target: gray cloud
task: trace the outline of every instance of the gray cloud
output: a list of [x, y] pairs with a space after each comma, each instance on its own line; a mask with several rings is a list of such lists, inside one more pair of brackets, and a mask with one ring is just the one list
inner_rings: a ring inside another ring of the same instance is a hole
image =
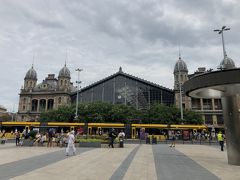
[[134, 1], [124, 0], [119, 1], [105, 0], [101, 1], [77, 0], [50, 1], [44, 0], [39, 1], [29, 0], [23, 1], [14, 0], [6, 1], [0, 1], [0, 19], [1, 23], [0, 36], [0, 80], [1, 84], [0, 95], [0, 104], [6, 106], [10, 112], [14, 107], [17, 112], [18, 101], [20, 89], [23, 84], [25, 74], [33, 62], [34, 55], [34, 66], [38, 74], [38, 84], [50, 73], [58, 74], [59, 70], [63, 67], [67, 48], [68, 52], [67, 64], [71, 72], [72, 82], [77, 79], [76, 66], [85, 69], [81, 74], [82, 86], [88, 85], [118, 71], [120, 65], [125, 72], [173, 89], [173, 69], [178, 57], [178, 47], [180, 42], [182, 57], [187, 64], [190, 73], [194, 72], [200, 65], [209, 68], [216, 68], [222, 59], [221, 37], [212, 30], [225, 25], [231, 27], [231, 31], [225, 33], [225, 38], [227, 53], [239, 66], [239, 55], [238, 50], [240, 39], [237, 33], [240, 27], [239, 18], [240, 3], [236, 0], [215, 0], [211, 1], [205, 0], [197, 0], [193, 1], [185, 0], [164, 0], [160, 1], [154, 0], [138, 0]]

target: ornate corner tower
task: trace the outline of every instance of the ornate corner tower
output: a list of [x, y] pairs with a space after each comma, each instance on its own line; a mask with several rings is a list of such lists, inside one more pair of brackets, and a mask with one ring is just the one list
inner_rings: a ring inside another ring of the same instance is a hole
[[[182, 60], [180, 56], [179, 55], [179, 59], [176, 63], [174, 69], [174, 86], [175, 100], [175, 104], [179, 109], [180, 107], [181, 101], [182, 103], [183, 110], [184, 109], [190, 109], [191, 107], [191, 98], [188, 97], [184, 95], [183, 90], [183, 86], [184, 82], [188, 80], [188, 71], [186, 63]], [[180, 95], [180, 91], [181, 93], [183, 95]], [[182, 98], [182, 101], [179, 99]]]
[[70, 80], [71, 78], [69, 69], [66, 66], [66, 62], [64, 66], [59, 72], [58, 81], [58, 86], [59, 90], [68, 91], [69, 91], [70, 84]]
[[31, 68], [31, 69], [28, 70], [25, 76], [24, 81], [24, 90], [26, 91], [30, 91], [36, 86], [37, 80], [37, 74], [33, 67], [33, 64]]

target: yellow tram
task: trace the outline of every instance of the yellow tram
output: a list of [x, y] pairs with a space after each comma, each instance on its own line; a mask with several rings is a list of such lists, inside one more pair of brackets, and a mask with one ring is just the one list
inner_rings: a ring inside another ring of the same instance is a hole
[[55, 128], [57, 132], [63, 132], [65, 133], [69, 131], [74, 130], [80, 134], [93, 135], [100, 133], [98, 132], [108, 133], [109, 129], [114, 128], [118, 133], [120, 130], [124, 130], [126, 134], [127, 138], [138, 139], [142, 131], [144, 131], [144, 134], [157, 136], [160, 139], [164, 139], [167, 134], [171, 131], [175, 131], [179, 132], [184, 135], [184, 133], [189, 135], [195, 131], [205, 131], [209, 128], [204, 125], [185, 125], [152, 124], [133, 124], [111, 123], [78, 123], [56, 122], [0, 122], [0, 129], [1, 131], [0, 138], [3, 131], [5, 132], [7, 138], [13, 138], [15, 130], [22, 132], [24, 129], [27, 130], [34, 128], [41, 131], [46, 131], [50, 128]]

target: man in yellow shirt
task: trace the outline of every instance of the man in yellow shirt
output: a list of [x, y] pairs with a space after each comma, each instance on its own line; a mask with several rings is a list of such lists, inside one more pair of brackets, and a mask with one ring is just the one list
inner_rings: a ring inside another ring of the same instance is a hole
[[217, 135], [218, 140], [221, 147], [221, 151], [223, 151], [224, 142], [224, 138], [222, 133], [220, 130], [219, 133]]

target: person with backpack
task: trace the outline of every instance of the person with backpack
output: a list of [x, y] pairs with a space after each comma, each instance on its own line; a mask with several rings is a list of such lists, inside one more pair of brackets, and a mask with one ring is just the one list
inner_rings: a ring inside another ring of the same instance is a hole
[[113, 146], [114, 141], [117, 136], [117, 134], [114, 128], [112, 128], [108, 135], [109, 135], [109, 145], [107, 146], [114, 148], [114, 144]]

